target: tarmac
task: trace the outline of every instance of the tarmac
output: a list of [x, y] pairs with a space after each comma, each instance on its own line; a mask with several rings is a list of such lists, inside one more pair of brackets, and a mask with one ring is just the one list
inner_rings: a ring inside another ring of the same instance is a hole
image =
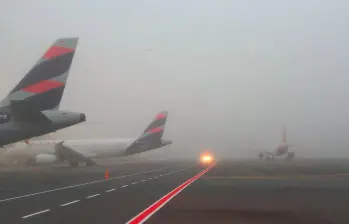
[[[348, 205], [349, 201], [349, 160], [307, 160], [279, 161], [227, 160], [221, 159], [206, 173], [176, 195], [148, 218], [147, 223], [279, 223], [314, 223], [318, 224], [327, 223], [349, 223]], [[0, 223], [126, 223], [138, 214], [158, 200], [205, 169], [195, 161], [138, 161], [131, 161], [100, 163], [93, 167], [79, 167], [75, 169], [67, 166], [23, 168], [0, 168]]]

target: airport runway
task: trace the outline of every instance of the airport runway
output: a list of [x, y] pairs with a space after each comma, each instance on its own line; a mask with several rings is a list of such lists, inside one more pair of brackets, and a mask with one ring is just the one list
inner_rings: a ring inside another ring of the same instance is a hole
[[[0, 172], [0, 223], [125, 223], [131, 220], [151, 205], [150, 209], [157, 210], [149, 218], [146, 223], [305, 223], [349, 223], [348, 205], [349, 201], [349, 161], [322, 161], [310, 160], [286, 162], [282, 161], [267, 162], [263, 161], [227, 161], [221, 160], [209, 170], [199, 166], [194, 162], [175, 161], [171, 162], [146, 162], [128, 163], [71, 169], [67, 167], [58, 167], [10, 171], [6, 170]], [[168, 203], [155, 208], [155, 202], [162, 198], [158, 203], [162, 203], [167, 199], [171, 199]], [[109, 170], [109, 178], [105, 179], [105, 169]], [[171, 195], [165, 197], [170, 191]]]

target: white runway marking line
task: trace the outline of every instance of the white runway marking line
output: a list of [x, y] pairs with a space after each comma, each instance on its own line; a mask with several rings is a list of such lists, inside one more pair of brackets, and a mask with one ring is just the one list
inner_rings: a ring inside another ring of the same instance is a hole
[[58, 191], [71, 188], [82, 186], [107, 181], [118, 179], [142, 174], [154, 172], [160, 170], [171, 168], [172, 167], [164, 167], [162, 168], [156, 169], [142, 172], [138, 173], [130, 174], [116, 177], [112, 178], [99, 180], [85, 183], [68, 186], [65, 187], [48, 190], [25, 195], [14, 197], [0, 200], [0, 202], [4, 202], [22, 198], [38, 195], [47, 193], [52, 192]]
[[33, 216], [47, 212], [51, 211], [49, 210], [51, 209], [48, 209], [44, 210], [34, 213], [27, 215], [22, 217], [22, 219], [25, 219]]
[[115, 187], [114, 189], [107, 190], [104, 192], [110, 192], [116, 190]]
[[122, 188], [129, 187], [127, 186], [129, 185], [124, 185], [119, 188]]
[[89, 199], [100, 195], [101, 194], [93, 194], [95, 195], [91, 195], [85, 198]]
[[[191, 167], [182, 168], [172, 172], [170, 173], [175, 173], [181, 171], [187, 170], [194, 167], [195, 166], [189, 166]], [[148, 178], [148, 180], [150, 180], [154, 179], [154, 180], [166, 175], [167, 174], [160, 174], [159, 176], [151, 177]], [[145, 179], [143, 180], [142, 180], [138, 182], [134, 182], [129, 185], [133, 185], [139, 183], [146, 182], [147, 180]], [[123, 187], [119, 187], [122, 188], [126, 186], [121, 186]], [[170, 174], [169, 172], [168, 174]]]
[[81, 200], [77, 200], [73, 201], [60, 205], [62, 207], [63, 207], [76, 203], [80, 201]]

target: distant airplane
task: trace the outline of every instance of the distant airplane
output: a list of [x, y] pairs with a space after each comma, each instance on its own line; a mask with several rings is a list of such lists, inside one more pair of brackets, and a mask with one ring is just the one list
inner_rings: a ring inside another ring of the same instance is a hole
[[29, 140], [24, 143], [20, 142], [6, 152], [6, 157], [13, 159], [24, 160], [27, 165], [52, 164], [68, 161], [71, 167], [77, 167], [80, 161], [89, 166], [96, 164], [92, 159], [97, 158], [122, 157], [143, 152], [162, 147], [173, 143], [171, 140], [163, 140], [162, 137], [168, 113], [166, 112], [160, 112], [145, 130], [140, 137], [129, 139], [93, 139], [71, 140]]
[[78, 41], [78, 38], [65, 38], [56, 40], [53, 44], [26, 75], [0, 103], [0, 151], [9, 144], [29, 138], [39, 136], [83, 122], [86, 120], [85, 114], [58, 110], [65, 87], [67, 79]]
[[285, 125], [283, 130], [282, 137], [282, 141], [273, 151], [269, 152], [260, 152], [258, 156], [260, 160], [263, 160], [264, 156], [267, 160], [272, 160], [276, 157], [274, 156], [282, 156], [287, 154], [286, 160], [291, 160], [295, 157], [295, 153], [293, 152], [289, 152], [289, 147], [291, 147], [292, 146], [287, 143], [287, 138], [286, 127]]

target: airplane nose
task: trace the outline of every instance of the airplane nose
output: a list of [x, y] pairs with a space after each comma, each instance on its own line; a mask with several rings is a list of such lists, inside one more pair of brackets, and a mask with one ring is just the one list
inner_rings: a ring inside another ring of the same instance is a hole
[[83, 113], [81, 113], [80, 116], [80, 121], [86, 121], [86, 115]]

